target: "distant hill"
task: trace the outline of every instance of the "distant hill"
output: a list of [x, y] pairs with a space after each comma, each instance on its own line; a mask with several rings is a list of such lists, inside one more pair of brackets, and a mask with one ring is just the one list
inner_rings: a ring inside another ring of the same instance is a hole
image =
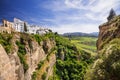
[[73, 32], [71, 33], [64, 33], [63, 36], [67, 36], [76, 37], [82, 36], [91, 37], [98, 37], [98, 32], [88, 33], [77, 32]]

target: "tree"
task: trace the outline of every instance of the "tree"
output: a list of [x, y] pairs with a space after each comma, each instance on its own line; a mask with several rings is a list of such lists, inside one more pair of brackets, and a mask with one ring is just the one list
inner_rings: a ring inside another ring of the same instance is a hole
[[108, 15], [107, 19], [109, 22], [115, 15], [116, 17], [116, 14], [113, 8], [110, 10], [109, 17]]
[[24, 32], [27, 32], [27, 26], [25, 22], [24, 23]]

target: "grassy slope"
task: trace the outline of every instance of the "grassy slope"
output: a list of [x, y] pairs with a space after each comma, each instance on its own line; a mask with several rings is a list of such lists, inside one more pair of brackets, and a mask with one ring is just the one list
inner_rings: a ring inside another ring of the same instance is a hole
[[97, 38], [93, 37], [73, 37], [75, 38], [71, 38], [71, 42], [75, 45], [76, 45], [78, 49], [83, 50], [87, 52], [92, 53], [93, 56], [96, 51], [96, 42]]

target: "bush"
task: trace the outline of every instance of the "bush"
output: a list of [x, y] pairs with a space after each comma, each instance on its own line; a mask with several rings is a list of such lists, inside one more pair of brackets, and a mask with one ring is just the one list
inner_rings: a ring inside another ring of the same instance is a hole
[[25, 55], [26, 54], [25, 45], [24, 46], [21, 42], [17, 41], [16, 40], [16, 45], [17, 43], [19, 50], [18, 48], [18, 52], [22, 54], [23, 55]]
[[27, 63], [26, 62], [25, 57], [24, 57], [26, 53], [25, 47], [26, 46], [21, 43], [22, 42], [16, 41], [16, 43], [18, 46], [18, 55], [20, 59], [20, 61], [23, 65], [24, 71], [25, 73], [27, 71], [29, 67]]
[[45, 80], [47, 75], [46, 71], [42, 76], [42, 79]]
[[35, 34], [34, 37], [35, 39], [38, 43], [40, 46], [40, 43], [42, 40], [41, 36], [37, 34]]
[[11, 34], [3, 33], [5, 34], [0, 34], [0, 44], [2, 44], [2, 45], [7, 53], [7, 54], [11, 52], [12, 48], [13, 47], [11, 42], [13, 35]]
[[32, 76], [32, 80], [36, 80], [37, 74], [37, 72], [33, 72]]
[[45, 62], [41, 61], [40, 61], [37, 68], [39, 70], [43, 64]]

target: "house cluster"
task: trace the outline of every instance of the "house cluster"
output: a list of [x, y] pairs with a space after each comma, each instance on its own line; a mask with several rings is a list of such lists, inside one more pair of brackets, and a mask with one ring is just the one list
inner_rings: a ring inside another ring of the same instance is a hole
[[34, 25], [29, 25], [28, 23], [16, 18], [15, 17], [13, 22], [10, 22], [10, 21], [3, 19], [2, 21], [2, 25], [0, 25], [0, 31], [1, 33], [5, 32], [9, 33], [16, 32], [26, 32], [32, 34], [44, 34], [50, 31], [50, 29], [44, 28], [40, 26]]

